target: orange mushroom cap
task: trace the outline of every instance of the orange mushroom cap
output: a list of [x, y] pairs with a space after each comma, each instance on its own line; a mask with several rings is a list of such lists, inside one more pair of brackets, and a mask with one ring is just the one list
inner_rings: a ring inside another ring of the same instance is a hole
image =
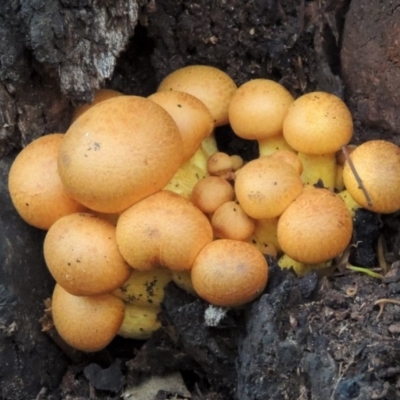
[[157, 92], [147, 98], [161, 106], [169, 113], [176, 123], [182, 136], [183, 146], [183, 162], [188, 160], [192, 157], [199, 147], [203, 139], [211, 134], [214, 128], [213, 118], [207, 107], [197, 98], [187, 93], [172, 90]]
[[268, 79], [255, 79], [245, 83], [239, 87], [232, 98], [229, 108], [229, 121], [234, 132], [240, 137], [247, 139], [251, 139], [262, 140], [282, 133], [283, 121], [289, 107], [295, 100], [288, 90], [280, 84]]
[[256, 222], [244, 212], [241, 206], [235, 200], [226, 202], [216, 209], [211, 219], [211, 224], [213, 228], [214, 236], [218, 238], [241, 240], [245, 241], [254, 233]]
[[382, 140], [371, 140], [360, 145], [351, 152], [350, 158], [370, 198], [372, 204], [368, 204], [368, 201], [364, 193], [361, 189], [348, 163], [345, 163], [343, 171], [343, 179], [345, 187], [355, 201], [360, 205], [365, 208], [378, 213], [392, 213], [400, 210], [400, 148], [396, 144]]
[[303, 190], [303, 184], [299, 175], [291, 165], [284, 161], [267, 156], [251, 161], [242, 167], [237, 173], [235, 184], [235, 190], [238, 201], [246, 214], [253, 218], [258, 219], [273, 218], [279, 216]]
[[121, 254], [131, 267], [140, 270], [147, 270], [161, 266], [178, 271], [191, 269], [194, 260], [202, 248], [213, 239], [212, 228], [206, 216], [188, 200], [181, 196], [172, 192], [163, 190], [135, 204], [121, 214], [117, 224], [116, 239]]
[[93, 296], [75, 296], [63, 289], [60, 285], [56, 284], [52, 298], [52, 315], [55, 327], [60, 336], [71, 346], [76, 349], [87, 352], [93, 352], [98, 351], [106, 347], [116, 335], [121, 326], [124, 316], [124, 304], [122, 300], [110, 294], [106, 294]]
[[75, 295], [91, 295], [108, 293], [122, 285], [130, 277], [131, 269], [122, 257], [118, 250], [115, 238], [115, 226], [109, 222], [91, 214], [80, 213], [66, 216], [54, 223], [47, 233], [44, 242], [44, 252], [45, 260], [50, 272], [56, 281], [67, 291]]
[[334, 153], [349, 142], [353, 133], [353, 122], [351, 113], [345, 103], [338, 97], [332, 94], [324, 92], [312, 92], [301, 96], [293, 102], [290, 106], [283, 122], [283, 135], [288, 144], [294, 149], [300, 152], [308, 154], [327, 154]]
[[309, 264], [315, 264], [324, 262], [332, 259], [342, 253], [348, 245], [352, 236], [352, 218], [344, 202], [339, 196], [327, 189], [319, 189], [311, 187], [307, 187], [303, 192], [283, 213], [279, 218], [277, 232], [279, 244], [285, 254], [299, 262]]
[[181, 164], [183, 147], [180, 133], [173, 119], [162, 107], [150, 100], [136, 96], [123, 96], [112, 98], [101, 102], [87, 111], [70, 126], [60, 147], [58, 164], [60, 176], [67, 189], [75, 199], [93, 210], [108, 213], [120, 212], [136, 202], [163, 188], [171, 179]]
[[54, 133], [38, 138], [25, 147], [14, 160], [9, 173], [8, 187], [13, 204], [20, 216], [29, 224], [38, 228], [46, 230], [56, 221], [63, 216], [66, 215], [87, 210], [88, 209], [70, 196], [63, 185], [58, 173], [57, 162], [59, 150], [61, 144], [63, 140], [64, 135], [59, 133]]
[[220, 206], [225, 202], [233, 200], [235, 196], [234, 190], [231, 184], [226, 180], [218, 176], [207, 176], [197, 182], [193, 188], [190, 200], [203, 212], [207, 214], [212, 214]]
[[176, 70], [163, 79], [159, 86], [157, 91], [174, 90], [188, 93], [196, 97], [204, 103], [212, 114], [215, 126], [223, 125], [228, 123], [228, 112], [229, 104], [233, 95], [237, 88], [235, 82], [224, 72], [214, 67], [202, 65], [192, 65]]
[[242, 305], [251, 301], [258, 297], [264, 289], [267, 283], [268, 277], [268, 264], [261, 252], [250, 244], [242, 241], [223, 239], [219, 239], [212, 242], [205, 246], [196, 259], [194, 263], [191, 275], [193, 286], [197, 294], [202, 298], [212, 304], [224, 307], [234, 307]]

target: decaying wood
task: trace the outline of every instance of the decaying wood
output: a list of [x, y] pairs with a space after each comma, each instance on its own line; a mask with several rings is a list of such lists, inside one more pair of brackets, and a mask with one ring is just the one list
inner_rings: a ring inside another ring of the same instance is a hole
[[138, 6], [136, 0], [118, 0], [114, 1], [102, 0], [31, 0], [22, 2], [7, 0], [0, 3], [0, 83], [0, 122], [4, 121], [0, 131], [0, 156], [5, 154], [15, 146], [25, 145], [33, 139], [46, 133], [64, 131], [68, 125], [71, 111], [70, 101], [75, 102], [91, 101], [94, 90], [102, 86], [107, 79], [111, 78], [118, 57], [125, 48], [134, 31], [138, 15]]

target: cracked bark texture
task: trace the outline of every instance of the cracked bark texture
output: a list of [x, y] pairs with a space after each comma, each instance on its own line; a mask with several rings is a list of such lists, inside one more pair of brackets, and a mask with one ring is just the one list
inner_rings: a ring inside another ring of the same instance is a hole
[[125, 48], [134, 31], [138, 15], [138, 6], [135, 0], [3, 0], [0, 5], [0, 157], [15, 147], [24, 146], [35, 138], [47, 133], [65, 131], [69, 123], [72, 103], [90, 101], [95, 90], [104, 85], [107, 80], [111, 78], [118, 57]]
[[377, 0], [353, 0], [346, 18], [341, 54], [342, 64], [342, 74], [345, 82], [347, 93], [346, 97], [356, 119], [361, 123], [365, 133], [360, 136], [360, 140], [366, 140], [366, 132], [370, 138], [386, 138], [400, 145], [400, 137], [398, 133], [400, 118], [398, 107], [400, 100], [400, 49], [399, 45], [400, 25], [400, 1], [396, 0], [384, 2]]

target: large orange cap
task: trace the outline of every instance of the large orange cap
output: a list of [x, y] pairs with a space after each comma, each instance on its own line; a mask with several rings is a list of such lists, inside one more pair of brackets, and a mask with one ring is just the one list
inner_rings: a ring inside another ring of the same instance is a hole
[[265, 79], [255, 79], [245, 83], [237, 89], [233, 97], [229, 107], [229, 118], [232, 129], [239, 136], [246, 139], [251, 139], [262, 140], [282, 133], [283, 120], [287, 113], [289, 106], [293, 103], [294, 99], [288, 90], [280, 84], [271, 80]]
[[328, 261], [341, 254], [346, 248], [351, 240], [353, 224], [351, 215], [342, 199], [339, 196], [327, 189], [320, 189], [309, 187], [283, 212], [279, 219], [277, 231], [279, 244], [283, 252], [298, 262], [309, 264], [315, 264]]
[[293, 102], [290, 106], [283, 122], [283, 135], [288, 144], [294, 149], [300, 152], [308, 154], [328, 154], [337, 152], [342, 146], [348, 144], [352, 137], [353, 133], [353, 122], [351, 113], [346, 104], [338, 97], [332, 94], [325, 92], [312, 92], [301, 96]]
[[303, 184], [297, 171], [285, 161], [268, 156], [264, 156], [246, 164], [238, 171], [235, 183], [235, 190], [238, 201], [246, 214], [255, 219], [262, 219], [278, 217], [303, 190]]
[[106, 347], [116, 335], [122, 324], [125, 310], [123, 301], [120, 299], [110, 294], [106, 294], [93, 296], [75, 296], [64, 290], [60, 285], [56, 284], [52, 298], [52, 315], [55, 327], [60, 336], [71, 346], [76, 349], [87, 352], [93, 352], [98, 351]]
[[118, 247], [125, 260], [135, 269], [146, 270], [161, 266], [178, 271], [191, 269], [194, 259], [203, 247], [213, 239], [212, 228], [206, 216], [188, 200], [181, 196], [172, 192], [164, 190], [150, 196], [132, 206], [121, 214], [118, 220], [116, 235]]
[[47, 266], [55, 280], [66, 290], [75, 295], [90, 295], [108, 293], [120, 286], [130, 277], [131, 269], [122, 257], [118, 250], [115, 238], [115, 226], [106, 220], [87, 213], [80, 213], [66, 216], [58, 220], [48, 231], [44, 243], [44, 254]]
[[212, 304], [225, 307], [233, 307], [242, 305], [251, 301], [258, 297], [264, 289], [267, 283], [268, 277], [268, 264], [262, 253], [252, 245], [246, 242], [236, 240], [224, 239], [220, 239], [212, 242], [205, 246], [196, 259], [194, 263], [191, 275], [193, 286], [197, 294], [202, 298]]
[[378, 213], [392, 213], [400, 210], [400, 148], [394, 143], [382, 140], [371, 140], [360, 145], [351, 152], [350, 158], [367, 192], [370, 199], [370, 205], [365, 194], [360, 187], [348, 162], [345, 163], [343, 171], [343, 178], [344, 184], [353, 199], [360, 205], [365, 208]]
[[172, 90], [170, 91], [163, 91], [157, 92], [150, 96], [148, 98], [161, 106], [169, 113], [176, 123], [182, 136], [183, 146], [183, 161], [189, 160], [194, 154], [200, 146], [203, 139], [211, 134], [214, 128], [213, 118], [207, 107], [197, 98], [187, 93]]
[[67, 189], [75, 199], [93, 210], [108, 213], [120, 212], [136, 202], [163, 188], [171, 179], [181, 164], [183, 148], [181, 136], [175, 123], [169, 114], [161, 107], [150, 100], [136, 96], [120, 96], [103, 101], [88, 110], [75, 121], [66, 133], [60, 149], [58, 165], [61, 178]]
[[38, 228], [46, 230], [56, 221], [63, 216], [66, 215], [87, 210], [84, 206], [70, 196], [63, 185], [58, 172], [57, 163], [59, 148], [63, 140], [64, 135], [59, 133], [54, 133], [39, 138], [33, 141], [20, 152], [14, 161], [10, 170], [8, 183], [10, 195], [13, 203], [20, 216], [29, 224]]
[[196, 97], [204, 103], [212, 114], [215, 126], [223, 125], [228, 123], [228, 110], [231, 99], [237, 88], [236, 84], [226, 73], [219, 69], [214, 67], [202, 65], [194, 65], [181, 68], [173, 72], [163, 79], [158, 88], [158, 91], [170, 90], [174, 90], [188, 93]]

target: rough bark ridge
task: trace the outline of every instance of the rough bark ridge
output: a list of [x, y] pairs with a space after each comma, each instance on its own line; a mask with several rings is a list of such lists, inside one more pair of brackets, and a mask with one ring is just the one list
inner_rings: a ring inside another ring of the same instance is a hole
[[70, 110], [69, 99], [76, 102], [90, 101], [94, 90], [100, 87], [113, 73], [117, 58], [126, 45], [134, 30], [138, 14], [138, 7], [135, 0], [118, 0], [114, 1], [102, 0], [7, 0], [0, 3], [0, 83], [0, 156], [7, 153], [13, 147], [26, 144], [36, 137], [46, 133], [64, 131], [69, 124]]
[[[398, 133], [398, 127], [400, 123], [400, 116], [398, 112], [398, 105], [400, 101], [400, 77], [399, 73], [400, 59], [399, 41], [400, 27], [400, 1], [358, 0], [353, 0], [346, 18], [344, 33], [343, 46], [341, 51], [343, 79], [346, 85], [348, 103], [352, 109], [355, 119], [361, 122], [372, 137], [388, 138], [400, 145], [400, 137]], [[364, 135], [359, 138], [365, 141], [366, 136]]]

